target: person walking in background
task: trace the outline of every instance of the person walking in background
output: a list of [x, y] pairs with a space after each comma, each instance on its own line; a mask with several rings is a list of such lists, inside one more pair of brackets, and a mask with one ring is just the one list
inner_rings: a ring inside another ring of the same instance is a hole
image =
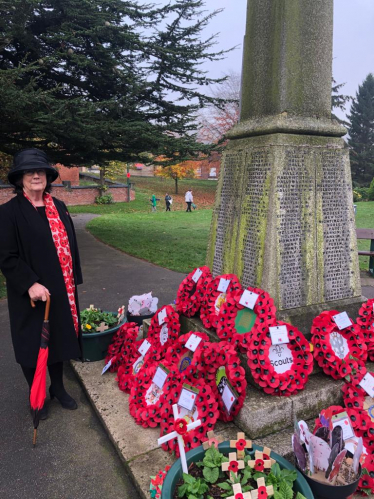
[[170, 208], [172, 202], [172, 198], [171, 197], [167, 192], [165, 196], [166, 211], [171, 211]]
[[[20, 365], [30, 390], [33, 382], [41, 340], [41, 333], [47, 296], [51, 295], [51, 305], [49, 318], [51, 333], [49, 344], [48, 366], [51, 382], [49, 390], [51, 399], [56, 397], [64, 409], [77, 410], [77, 403], [65, 390], [63, 382], [63, 362], [81, 357], [81, 330], [77, 286], [83, 282], [76, 238], [73, 223], [65, 204], [49, 194], [53, 182], [58, 176], [57, 170], [51, 166], [45, 153], [36, 149], [25, 149], [14, 156], [13, 167], [8, 174], [9, 181], [15, 188], [16, 196], [0, 207], [0, 268], [6, 279], [9, 312], [12, 338], [16, 361]], [[40, 412], [40, 419], [46, 419], [48, 414], [46, 405]], [[35, 308], [31, 307], [30, 299], [34, 302]]]
[[188, 190], [185, 195], [185, 201], [187, 205], [187, 207], [186, 212], [191, 212], [191, 204], [193, 203], [193, 199], [192, 190]]
[[153, 194], [151, 199], [150, 200], [152, 208], [152, 212], [156, 212], [157, 208], [157, 201], [161, 200], [158, 198]]

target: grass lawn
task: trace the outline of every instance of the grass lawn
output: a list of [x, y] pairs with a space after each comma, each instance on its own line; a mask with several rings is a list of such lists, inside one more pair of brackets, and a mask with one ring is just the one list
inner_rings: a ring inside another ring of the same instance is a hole
[[[374, 200], [369, 202], [360, 202], [356, 203], [357, 205], [356, 222], [356, 228], [374, 228]], [[369, 257], [359, 256], [360, 270], [368, 271], [369, 267]], [[358, 248], [361, 250], [370, 250], [370, 240], [358, 240]]]
[[5, 298], [6, 296], [6, 287], [5, 278], [1, 272], [0, 273], [0, 299]]
[[173, 270], [188, 273], [195, 267], [205, 264], [206, 253], [212, 210], [198, 210], [191, 213], [185, 213], [184, 211], [147, 213], [122, 214], [118, 213], [107, 215], [91, 220], [88, 225], [89, 231], [97, 238], [114, 247], [134, 256], [150, 261], [155, 264]]

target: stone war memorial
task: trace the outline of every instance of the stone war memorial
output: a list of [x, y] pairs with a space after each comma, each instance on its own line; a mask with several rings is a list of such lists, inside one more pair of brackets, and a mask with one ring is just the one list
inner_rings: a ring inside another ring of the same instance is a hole
[[323, 310], [359, 306], [361, 294], [348, 148], [342, 138], [346, 131], [331, 115], [332, 44], [333, 36], [333, 0], [249, 0], [243, 62], [240, 123], [228, 133], [229, 142], [223, 161], [212, 224], [208, 263], [214, 274], [235, 273], [244, 285], [258, 286], [269, 292], [285, 318], [300, 326], [304, 334], [309, 332], [312, 318]]

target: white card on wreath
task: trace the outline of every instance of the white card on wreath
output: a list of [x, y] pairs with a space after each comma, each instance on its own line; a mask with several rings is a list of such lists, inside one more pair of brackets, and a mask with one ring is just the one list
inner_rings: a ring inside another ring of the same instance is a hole
[[138, 350], [140, 352], [142, 356], [145, 356], [152, 344], [145, 339], [142, 343]]
[[220, 278], [220, 279], [217, 290], [224, 293], [226, 292], [231, 281], [230, 279]]
[[167, 314], [166, 308], [164, 308], [158, 313], [158, 317], [159, 325], [163, 324], [165, 321]]
[[113, 357], [112, 357], [104, 367], [101, 374], [102, 375], [109, 369], [112, 363]]
[[189, 349], [190, 351], [195, 352], [197, 348], [202, 340], [203, 339], [194, 334], [192, 334], [188, 340], [185, 345], [185, 347]]
[[359, 386], [365, 390], [368, 395], [372, 398], [374, 398], [374, 378], [371, 373], [367, 372], [361, 381], [360, 380]]
[[160, 364], [157, 368], [153, 378], [152, 381], [155, 384], [161, 389], [162, 389], [168, 376], [169, 372], [165, 367]]
[[179, 399], [177, 403], [180, 406], [190, 411], [192, 411], [195, 405], [196, 399], [196, 393], [192, 392], [192, 391], [185, 388], [182, 388], [181, 393]]
[[333, 316], [333, 319], [337, 326], [338, 326], [339, 330], [342, 330], [352, 325], [352, 323], [346, 311]]
[[289, 343], [289, 340], [287, 328], [285, 325], [280, 325], [282, 326], [277, 326], [269, 327], [269, 331], [271, 336], [272, 345], [276, 345]]
[[240, 304], [248, 308], [253, 310], [254, 307], [259, 296], [260, 295], [246, 289], [243, 293], [239, 301]]
[[192, 277], [192, 279], [196, 284], [200, 278], [202, 274], [203, 273], [201, 269], [197, 268]]
[[235, 395], [228, 384], [226, 384], [222, 393], [222, 400], [228, 413], [229, 414], [230, 414], [232, 407], [236, 400], [237, 399]]

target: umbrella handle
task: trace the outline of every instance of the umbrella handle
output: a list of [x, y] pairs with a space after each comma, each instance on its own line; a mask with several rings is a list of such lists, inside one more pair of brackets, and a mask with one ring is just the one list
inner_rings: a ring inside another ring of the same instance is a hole
[[[49, 317], [50, 303], [50, 297], [51, 296], [47, 295], [46, 302], [44, 318], [44, 321], [48, 321]], [[30, 301], [32, 308], [35, 308], [36, 306], [34, 301], [30, 299]]]

